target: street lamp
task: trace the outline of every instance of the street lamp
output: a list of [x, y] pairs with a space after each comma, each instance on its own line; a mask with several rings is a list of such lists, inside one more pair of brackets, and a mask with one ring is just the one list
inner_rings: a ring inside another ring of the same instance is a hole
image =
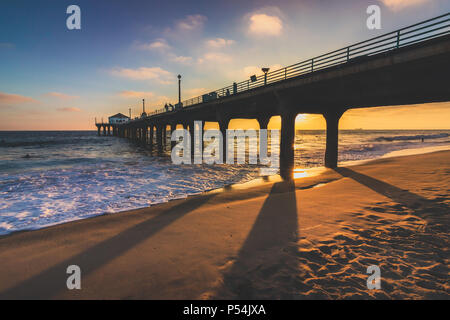
[[181, 76], [180, 74], [176, 77], [178, 77], [178, 89], [179, 101], [178, 103], [180, 107], [181, 105]]
[[146, 112], [145, 111], [145, 99], [142, 99], [143, 107], [143, 111], [141, 115], [141, 117], [143, 117], [147, 116]]
[[263, 69], [262, 67], [262, 71], [264, 74], [264, 85], [268, 84], [267, 83], [267, 73], [269, 72], [270, 68], [264, 67]]

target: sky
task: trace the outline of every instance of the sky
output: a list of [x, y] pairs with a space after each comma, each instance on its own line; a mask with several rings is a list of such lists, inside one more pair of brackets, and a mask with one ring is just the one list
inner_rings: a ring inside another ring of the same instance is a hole
[[[128, 109], [132, 108], [133, 117], [141, 113], [141, 99], [146, 98], [147, 112], [163, 106], [165, 102], [177, 102], [177, 75], [182, 74], [182, 100], [186, 99], [247, 79], [250, 75], [260, 73], [261, 66], [269, 66], [272, 70], [304, 60], [450, 11], [450, 2], [446, 0], [322, 0], [270, 1], [260, 0], [196, 1], [40, 0], [2, 0], [0, 4], [0, 130], [93, 130], [95, 119], [100, 120], [118, 112], [128, 114]], [[340, 129], [450, 129], [450, 103], [437, 103], [421, 105], [351, 110], [345, 113], [340, 124]], [[381, 30], [370, 30], [366, 27], [367, 7], [374, 4], [381, 7]], [[320, 129], [325, 127], [323, 117], [315, 115], [298, 115], [297, 128]], [[69, 30], [66, 25], [67, 7], [74, 4], [81, 8], [81, 30]], [[234, 121], [234, 126], [252, 126], [252, 121]], [[274, 118], [271, 124], [276, 126], [278, 120]]]

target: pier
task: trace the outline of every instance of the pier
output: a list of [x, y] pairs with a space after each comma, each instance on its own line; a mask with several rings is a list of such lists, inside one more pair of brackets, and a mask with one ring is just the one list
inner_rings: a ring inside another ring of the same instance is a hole
[[271, 117], [281, 116], [280, 173], [283, 178], [288, 179], [292, 177], [294, 157], [295, 119], [298, 113], [322, 114], [326, 122], [327, 133], [326, 138], [325, 166], [331, 168], [337, 167], [338, 159], [338, 131], [340, 118], [348, 109], [428, 103], [450, 101], [449, 77], [450, 73], [450, 12], [443, 15], [325, 54], [261, 75], [179, 103], [173, 108], [160, 109], [148, 114], [144, 111], [142, 117], [120, 124], [96, 123], [99, 135], [110, 135], [126, 138], [161, 151], [166, 147], [166, 136], [174, 131], [179, 124], [192, 133], [194, 121], [217, 122], [224, 136], [229, 123], [233, 119], [256, 119], [261, 129], [266, 129]]

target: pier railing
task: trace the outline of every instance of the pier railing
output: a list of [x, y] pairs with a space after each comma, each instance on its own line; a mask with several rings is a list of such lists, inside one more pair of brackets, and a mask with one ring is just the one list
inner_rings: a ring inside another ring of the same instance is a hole
[[[257, 76], [251, 79], [235, 83], [226, 87], [189, 99], [182, 102], [182, 108], [226, 97], [234, 94], [243, 92], [281, 81], [311, 73], [331, 67], [346, 63], [356, 62], [367, 57], [408, 46], [417, 43], [442, 36], [450, 34], [450, 12], [440, 16], [420, 22], [410, 26], [399, 29], [389, 33], [336, 50], [289, 66]], [[149, 116], [162, 113], [169, 112], [164, 108], [151, 112]]]

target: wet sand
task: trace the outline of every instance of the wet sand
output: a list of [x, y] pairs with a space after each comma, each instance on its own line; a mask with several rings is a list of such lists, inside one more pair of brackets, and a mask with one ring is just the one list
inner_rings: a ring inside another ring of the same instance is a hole
[[[53, 298], [76, 299], [309, 299], [317, 298], [332, 299], [362, 298], [411, 299], [450, 298], [449, 261], [450, 150], [426, 154], [382, 159], [355, 166], [323, 171], [319, 175], [298, 179], [293, 182], [269, 181], [254, 186], [225, 188], [225, 192], [212, 192], [143, 209], [91, 218], [34, 231], [20, 232], [0, 237], [0, 299], [19, 298], [49, 299]], [[80, 265], [82, 275], [81, 290], [67, 290], [66, 285], [68, 265]], [[381, 268], [381, 290], [368, 290], [366, 267], [376, 264]]]

